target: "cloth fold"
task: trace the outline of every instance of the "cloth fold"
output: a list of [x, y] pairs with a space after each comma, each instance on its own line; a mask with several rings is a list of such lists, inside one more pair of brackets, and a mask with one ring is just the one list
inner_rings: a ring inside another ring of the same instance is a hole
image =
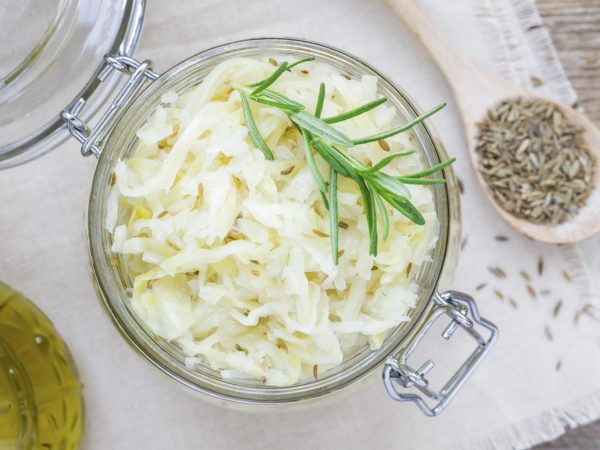
[[[554, 438], [566, 429], [600, 417], [600, 331], [595, 318], [599, 300], [585, 259], [597, 266], [600, 243], [597, 237], [579, 245], [561, 247], [533, 242], [513, 231], [496, 213], [479, 187], [467, 153], [462, 124], [451, 93], [441, 73], [421, 45], [380, 0], [320, 0], [247, 2], [240, 0], [183, 0], [174, 3], [150, 2], [147, 7], [144, 31], [137, 59], [151, 58], [157, 71], [164, 70], [191, 55], [217, 44], [248, 37], [291, 36], [328, 43], [361, 57], [397, 82], [424, 108], [448, 100], [449, 106], [432, 120], [451, 155], [458, 158], [455, 168], [464, 186], [462, 198], [464, 247], [452, 287], [475, 295], [481, 314], [499, 326], [501, 334], [498, 344], [442, 415], [434, 419], [424, 417], [413, 404], [392, 402], [377, 377], [338, 400], [289, 411], [250, 415], [219, 407], [186, 394], [129, 349], [97, 303], [87, 268], [82, 216], [87, 206], [87, 193], [94, 161], [80, 157], [75, 141], [27, 165], [0, 173], [0, 233], [2, 237], [0, 279], [31, 297], [49, 315], [71, 348], [85, 384], [86, 422], [85, 449], [247, 448], [376, 449], [478, 449], [523, 448]], [[419, 1], [449, 40], [468, 56], [497, 73], [527, 85], [543, 83], [538, 89], [569, 103], [576, 99], [532, 0], [423, 0]], [[441, 367], [457, 367], [473, 344], [458, 337], [447, 343], [436, 333], [420, 347], [414, 365], [431, 357], [437, 363], [430, 376], [445, 382]]]

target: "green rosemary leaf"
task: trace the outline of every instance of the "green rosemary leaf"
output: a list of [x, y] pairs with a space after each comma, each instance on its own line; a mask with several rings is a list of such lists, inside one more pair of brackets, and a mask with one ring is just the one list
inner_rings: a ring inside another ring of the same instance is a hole
[[410, 198], [410, 192], [406, 186], [401, 182], [397, 179], [389, 175], [382, 172], [378, 172], [374, 173], [365, 174], [364, 177], [372, 184], [374, 184], [378, 191], [383, 190], [392, 194], [397, 197], [403, 197], [407, 199]]
[[276, 92], [269, 89], [265, 89], [264, 91], [260, 92], [259, 96], [268, 98], [272, 100], [280, 102], [289, 106], [288, 110], [295, 108], [301, 111], [305, 109], [305, 106], [300, 103], [293, 100], [281, 94]]
[[337, 266], [339, 259], [338, 255], [339, 243], [339, 222], [338, 215], [337, 192], [337, 174], [334, 169], [330, 166], [329, 181], [329, 194], [330, 206], [329, 210], [330, 222], [330, 231], [332, 254], [334, 262]]
[[406, 151], [393, 153], [383, 158], [372, 167], [366, 171], [370, 173], [376, 172], [384, 168], [396, 158], [405, 156], [416, 153], [416, 150], [412, 149]]
[[381, 193], [381, 195], [389, 204], [417, 225], [421, 225], [425, 224], [425, 219], [415, 206], [407, 199], [402, 197], [394, 197], [385, 192]]
[[376, 211], [375, 213], [373, 194], [368, 188], [362, 177], [358, 177], [356, 181], [359, 187], [364, 206], [369, 233], [370, 243], [369, 250], [369, 254], [375, 256], [377, 255], [378, 239], [377, 234]]
[[287, 67], [288, 70], [298, 65], [306, 62], [313, 61], [316, 59], [314, 56], [310, 56], [305, 58], [304, 58], [297, 61], [291, 64]]
[[357, 176], [356, 172], [340, 154], [332, 147], [317, 139], [312, 141], [312, 145], [322, 158], [340, 174], [353, 178]]
[[315, 117], [320, 118], [321, 116], [324, 103], [325, 95], [325, 84], [321, 83], [319, 88], [319, 92], [315, 111]]
[[328, 124], [335, 123], [349, 119], [369, 111], [386, 102], [388, 98], [382, 97], [358, 107], [352, 110], [330, 117], [323, 119]]
[[387, 240], [389, 231], [389, 219], [388, 212], [382, 200], [380, 195], [375, 196], [375, 201], [379, 210], [381, 217], [382, 215], [383, 236], [383, 240]]
[[322, 193], [326, 193], [327, 189], [324, 180], [314, 159], [312, 152], [312, 148], [309, 141], [309, 138], [306, 131], [302, 129], [300, 129], [304, 141], [305, 153], [308, 165], [312, 173], [314, 178], [318, 185], [319, 189]]
[[405, 131], [411, 128], [420, 123], [443, 108], [447, 104], [443, 103], [443, 104], [438, 105], [431, 110], [414, 119], [410, 122], [402, 126], [374, 135], [362, 138], [356, 139], [353, 141], [354, 145], [358, 145], [388, 138], [395, 135]]
[[288, 67], [288, 63], [284, 60], [271, 75], [258, 83], [258, 84], [254, 83], [250, 86], [255, 87], [255, 88], [250, 95], [255, 95], [259, 93], [270, 86], [286, 71]]
[[320, 119], [301, 111], [301, 112], [290, 114], [290, 119], [299, 126], [309, 131], [316, 136], [320, 137], [328, 142], [344, 146], [353, 146], [352, 140], [336, 129], [327, 124]]
[[287, 112], [298, 112], [304, 109], [301, 105], [299, 106], [281, 102], [273, 100], [268, 97], [260, 95], [250, 97], [253, 101], [270, 106], [283, 110]]
[[403, 177], [408, 178], [421, 178], [425, 176], [431, 175], [441, 170], [455, 162], [456, 158], [449, 158], [449, 159], [438, 164], [428, 169], [415, 173], [407, 175], [403, 175]]
[[328, 211], [329, 209], [329, 204], [326, 193], [319, 191], [320, 195], [325, 206]]
[[422, 185], [437, 185], [446, 183], [446, 180], [442, 178], [411, 178], [399, 176], [394, 178], [405, 184]]
[[240, 91], [240, 95], [245, 119], [248, 130], [252, 141], [257, 148], [262, 151], [265, 156], [267, 160], [273, 160], [274, 157], [270, 149], [262, 137], [254, 121], [248, 101], [247, 95], [241, 92]]

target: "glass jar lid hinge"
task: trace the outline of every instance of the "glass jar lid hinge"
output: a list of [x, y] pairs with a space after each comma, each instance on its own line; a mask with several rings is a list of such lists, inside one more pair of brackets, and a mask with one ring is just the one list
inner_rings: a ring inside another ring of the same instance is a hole
[[115, 70], [130, 74], [129, 78], [110, 105], [92, 129], [78, 117], [86, 102], [86, 98], [79, 98], [69, 107], [61, 112], [61, 117], [65, 122], [69, 132], [74, 137], [82, 144], [81, 151], [83, 156], [93, 155], [97, 158], [101, 155], [103, 141], [114, 127], [122, 112], [137, 95], [147, 80], [153, 82], [160, 76], [151, 70], [151, 62], [148, 60], [140, 62], [126, 55], [105, 55], [105, 64], [98, 76], [99, 81], [103, 81]]

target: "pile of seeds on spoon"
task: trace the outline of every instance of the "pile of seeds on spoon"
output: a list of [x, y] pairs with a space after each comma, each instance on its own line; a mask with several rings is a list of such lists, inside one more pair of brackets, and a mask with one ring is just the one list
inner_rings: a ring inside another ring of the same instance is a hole
[[504, 101], [489, 110], [483, 122], [478, 124], [479, 129], [476, 150], [479, 156], [479, 168], [496, 201], [509, 213], [536, 224], [560, 224], [577, 213], [594, 189], [593, 177], [595, 168], [595, 161], [584, 140], [582, 130], [568, 121], [561, 110], [550, 102], [538, 99], [516, 98]]

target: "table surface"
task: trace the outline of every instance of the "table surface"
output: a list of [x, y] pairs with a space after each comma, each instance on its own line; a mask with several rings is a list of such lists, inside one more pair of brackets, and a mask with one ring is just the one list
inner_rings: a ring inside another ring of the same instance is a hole
[[[537, 0], [538, 7], [544, 21], [550, 32], [562, 63], [579, 97], [578, 103], [585, 108], [586, 112], [592, 121], [600, 126], [600, 0]], [[600, 420], [590, 424], [570, 431], [557, 440], [537, 446], [534, 450], [583, 450], [600, 449]]]

